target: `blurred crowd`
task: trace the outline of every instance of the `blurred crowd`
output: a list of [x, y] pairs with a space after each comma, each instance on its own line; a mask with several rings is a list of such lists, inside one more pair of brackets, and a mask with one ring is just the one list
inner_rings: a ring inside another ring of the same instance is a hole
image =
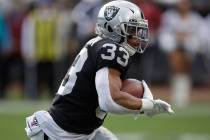
[[[48, 92], [50, 97], [54, 95], [59, 85], [74, 57], [84, 44], [87, 41], [95, 35], [95, 25], [98, 12], [101, 6], [110, 0], [0, 0], [0, 98], [5, 98], [13, 94], [17, 94], [24, 98], [37, 99], [43, 94]], [[138, 54], [134, 56], [134, 63], [128, 73], [129, 77], [136, 77], [140, 80], [144, 79], [150, 83], [171, 85], [172, 92], [184, 92], [189, 93], [192, 87], [198, 85], [210, 86], [210, 0], [130, 0], [138, 5], [144, 11], [145, 15], [149, 22], [149, 28], [150, 42], [147, 51], [142, 55]], [[178, 100], [180, 95], [174, 94]]]

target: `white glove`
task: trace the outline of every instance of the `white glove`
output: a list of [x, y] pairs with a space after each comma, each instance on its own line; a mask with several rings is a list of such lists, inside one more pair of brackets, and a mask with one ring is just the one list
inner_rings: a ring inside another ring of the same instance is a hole
[[159, 99], [155, 100], [146, 99], [142, 99], [142, 107], [140, 111], [140, 112], [144, 112], [145, 114], [146, 115], [151, 117], [158, 114], [163, 113], [173, 114], [175, 112], [171, 109], [171, 105], [166, 102]]
[[148, 99], [153, 100], [153, 96], [147, 84], [143, 79], [142, 82], [144, 88], [143, 99]]

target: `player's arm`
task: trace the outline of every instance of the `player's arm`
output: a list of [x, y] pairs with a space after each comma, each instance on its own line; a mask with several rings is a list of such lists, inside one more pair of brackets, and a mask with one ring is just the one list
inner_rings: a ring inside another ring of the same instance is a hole
[[134, 97], [127, 93], [120, 90], [122, 85], [122, 82], [120, 78], [120, 72], [117, 70], [110, 68], [104, 67], [97, 71], [95, 80], [97, 92], [98, 94], [99, 105], [101, 109], [107, 112], [118, 114], [124, 114], [133, 113], [135, 114], [146, 111], [148, 116], [152, 116], [156, 114], [163, 113], [173, 113], [173, 111], [168, 103], [165, 102], [161, 100], [153, 100], [144, 98], [142, 99]]
[[101, 109], [107, 112], [118, 114], [139, 113], [139, 109], [141, 108], [141, 99], [134, 97], [126, 93], [125, 92], [123, 96], [123, 92], [120, 91], [122, 84], [119, 74], [120, 72], [117, 70], [111, 69], [113, 68], [104, 67], [97, 71], [95, 79], [96, 87], [96, 88], [98, 95], [99, 105]]
[[140, 98], [137, 98], [125, 92], [120, 90], [121, 88], [122, 90], [122, 81], [120, 77], [121, 73], [117, 70], [112, 68], [109, 68], [109, 75], [108, 73], [109, 85], [110, 93], [113, 100], [113, 101], [122, 106], [129, 109], [136, 110], [140, 110], [142, 105], [142, 103]]

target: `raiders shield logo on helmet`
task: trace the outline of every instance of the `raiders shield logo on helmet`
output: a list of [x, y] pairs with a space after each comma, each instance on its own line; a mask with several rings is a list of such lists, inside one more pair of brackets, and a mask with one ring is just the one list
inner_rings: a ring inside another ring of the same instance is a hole
[[116, 15], [118, 12], [120, 8], [113, 6], [107, 6], [105, 10], [104, 15], [105, 19], [109, 21], [113, 19]]

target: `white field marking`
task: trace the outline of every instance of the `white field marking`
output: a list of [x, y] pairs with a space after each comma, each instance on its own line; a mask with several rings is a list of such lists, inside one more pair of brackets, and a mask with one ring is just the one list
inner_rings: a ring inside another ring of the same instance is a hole
[[[12, 113], [10, 114], [19, 113], [24, 113], [33, 112], [37, 110], [46, 109], [48, 109], [50, 106], [52, 101], [50, 100], [37, 101], [27, 100], [16, 100], [18, 101], [10, 100], [0, 100], [0, 113]], [[174, 117], [182, 117], [195, 116], [193, 117], [200, 116], [210, 116], [209, 103], [207, 104], [203, 104], [196, 106], [196, 105], [191, 107], [180, 110], [173, 109], [175, 110], [175, 114], [171, 116]], [[168, 114], [163, 114], [158, 116], [156, 116], [161, 118], [168, 117]], [[111, 116], [112, 114], [108, 115]], [[114, 114], [113, 116], [115, 116]]]
[[0, 101], [0, 115], [1, 113], [12, 114], [18, 114], [27, 113], [31, 113], [38, 110], [41, 110], [49, 108], [49, 107], [51, 103], [52, 102], [48, 100], [44, 101], [33, 101], [29, 100], [17, 101], [1, 100]]

